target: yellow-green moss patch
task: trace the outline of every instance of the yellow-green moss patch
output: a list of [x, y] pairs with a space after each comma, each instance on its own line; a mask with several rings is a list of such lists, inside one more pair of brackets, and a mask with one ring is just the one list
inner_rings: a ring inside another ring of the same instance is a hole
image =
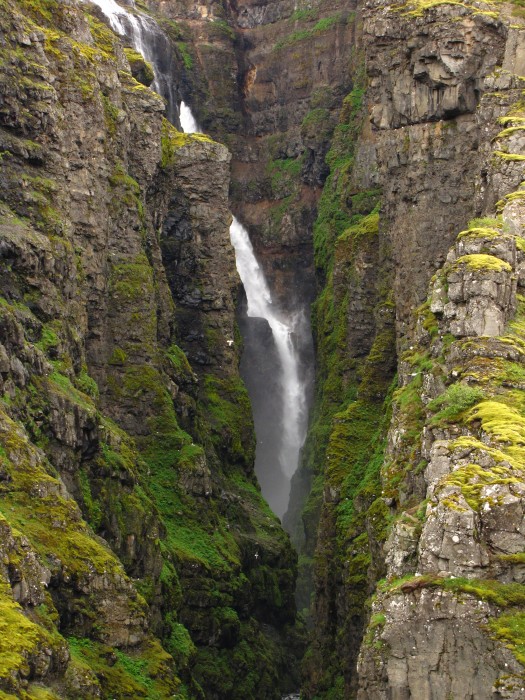
[[502, 272], [503, 271], [511, 272], [512, 268], [510, 264], [494, 256], [485, 254], [472, 254], [470, 255], [461, 256], [455, 263], [455, 267], [465, 265], [471, 270], [486, 270]]

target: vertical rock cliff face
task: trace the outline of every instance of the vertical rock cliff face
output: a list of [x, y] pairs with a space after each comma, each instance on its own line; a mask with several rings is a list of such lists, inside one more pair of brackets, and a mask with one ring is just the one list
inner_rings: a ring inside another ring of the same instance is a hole
[[[303, 664], [305, 698], [522, 698], [525, 585], [524, 573], [523, 408], [524, 130], [525, 26], [521, 4], [419, 0], [403, 5], [375, 1], [334, 3], [149, 1], [146, 6], [166, 35], [159, 60], [174, 72], [172, 92], [190, 102], [204, 130], [227, 145], [178, 132], [164, 117], [164, 102], [148, 88], [150, 68], [109, 30], [98, 10], [75, 0], [7, 0], [0, 10], [0, 696], [25, 698], [275, 698], [298, 684], [294, 654], [300, 649], [293, 601], [297, 559], [287, 537], [261, 497], [253, 472], [254, 438], [249, 402], [238, 372], [241, 341], [234, 317], [239, 285], [229, 238], [229, 204], [248, 227], [279, 304], [285, 311], [313, 308], [317, 376], [311, 426], [285, 522], [300, 552], [299, 605], [313, 615], [310, 645]], [[262, 328], [246, 342], [254, 357], [268, 337]]]
[[[520, 477], [506, 455], [477, 456], [474, 445], [513, 450], [514, 438], [502, 436], [500, 420], [509, 411], [518, 419], [521, 387], [518, 356], [499, 353], [487, 335], [513, 347], [519, 326], [505, 327], [517, 309], [516, 285], [520, 269], [519, 191], [494, 211], [495, 202], [518, 188], [523, 177], [521, 129], [522, 28], [511, 7], [416, 3], [400, 7], [368, 2], [358, 12], [358, 48], [364, 62], [343, 108], [326, 161], [332, 166], [320, 202], [314, 237], [317, 266], [324, 270], [326, 283], [314, 307], [319, 369], [313, 424], [300, 481], [313, 484], [301, 515], [305, 530], [304, 555], [315, 555], [314, 638], [306, 659], [305, 697], [519, 697], [523, 670], [506, 646], [519, 651], [521, 609], [521, 580], [515, 568], [521, 552], [520, 535], [504, 534], [521, 524]], [[505, 365], [513, 377], [497, 373], [492, 363]], [[502, 514], [512, 501], [516, 519]], [[432, 277], [432, 302], [425, 302]], [[515, 376], [506, 362], [517, 362]], [[469, 444], [473, 451], [452, 452]]]
[[261, 498], [253, 473], [253, 432], [247, 396], [239, 377], [233, 302], [238, 284], [228, 232], [229, 152], [206, 137], [181, 135], [165, 120], [163, 101], [131, 75], [148, 76], [148, 67], [127, 50], [87, 4], [43, 2], [6, 2], [1, 7], [0, 148], [1, 331], [0, 572], [0, 690], [7, 697], [141, 697], [276, 698], [294, 673], [283, 639], [293, 643], [295, 556], [283, 531]]

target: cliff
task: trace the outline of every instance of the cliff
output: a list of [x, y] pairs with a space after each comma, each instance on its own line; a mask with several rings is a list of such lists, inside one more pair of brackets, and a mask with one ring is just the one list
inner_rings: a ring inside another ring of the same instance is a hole
[[247, 397], [238, 374], [240, 348], [233, 307], [238, 285], [228, 231], [229, 154], [226, 148], [203, 136], [184, 136], [165, 120], [163, 100], [131, 75], [150, 83], [150, 68], [123, 46], [90, 5], [44, 1], [3, 3], [0, 13], [2, 40], [0, 131], [1, 265], [1, 553], [0, 689], [3, 697], [278, 697], [294, 672], [282, 639], [293, 640], [295, 555], [286, 536], [262, 499], [253, 474], [253, 431]]
[[[302, 695], [313, 700], [400, 698], [520, 698], [525, 681], [524, 468], [524, 123], [525, 23], [522, 2], [418, 0], [409, 3], [246, 0], [218, 3], [149, 0], [130, 10], [150, 14], [165, 34], [155, 45], [164, 96], [188, 101], [209, 137], [178, 132], [178, 117], [151, 88], [152, 67], [113, 33], [98, 8], [74, 0], [7, 0], [0, 8], [0, 554], [0, 697], [272, 699], [297, 688], [304, 638], [293, 595], [309, 626], [309, 645], [302, 664]], [[247, 226], [280, 310], [303, 319], [296, 333], [307, 379], [313, 372], [309, 311], [314, 339], [316, 374], [309, 431], [284, 521], [300, 557], [262, 497], [254, 472], [255, 441], [250, 401], [238, 371], [244, 342], [243, 373], [255, 399], [274, 390], [274, 352], [266, 324], [247, 319], [229, 237], [230, 207]]]
[[[512, 534], [513, 548], [503, 531], [520, 527], [521, 516], [502, 515], [520, 496], [500, 493], [517, 475], [502, 453], [486, 461], [473, 449], [512, 448], [513, 441], [500, 433], [507, 409], [518, 418], [521, 387], [518, 356], [494, 351], [499, 342], [513, 346], [519, 325], [507, 327], [518, 307], [522, 161], [521, 123], [522, 23], [512, 6], [418, 2], [401, 6], [369, 2], [361, 8], [358, 44], [364, 62], [346, 99], [327, 159], [332, 168], [320, 200], [314, 238], [317, 265], [323, 270], [325, 282], [314, 309], [319, 364], [316, 403], [301, 479], [313, 484], [302, 512], [306, 555], [314, 555], [314, 637], [305, 661], [305, 697], [380, 697], [519, 697], [523, 672], [519, 662], [520, 578], [515, 568], [520, 547]], [[505, 364], [512, 376], [489, 369], [494, 361]]]

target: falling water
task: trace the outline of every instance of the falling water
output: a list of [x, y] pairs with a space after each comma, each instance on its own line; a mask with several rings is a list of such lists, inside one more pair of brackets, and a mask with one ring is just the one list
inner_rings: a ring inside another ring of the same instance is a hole
[[200, 130], [196, 121], [189, 107], [185, 103], [184, 101], [181, 101], [180, 106], [180, 121], [182, 129], [185, 133], [199, 133]]
[[[291, 478], [297, 469], [300, 451], [306, 437], [308, 410], [306, 383], [300, 376], [300, 365], [299, 354], [294, 344], [294, 333], [301, 320], [299, 313], [286, 320], [280, 315], [272, 302], [271, 294], [263, 272], [255, 256], [248, 232], [234, 216], [230, 229], [230, 238], [236, 254], [236, 266], [246, 293], [248, 317], [263, 319], [267, 322], [271, 330], [280, 367], [276, 370], [279, 374], [277, 384], [281, 393], [281, 411], [273, 415], [273, 420], [281, 419], [280, 432], [280, 442], [277, 454], [280, 471], [284, 479], [276, 480], [279, 493], [273, 488], [267, 487], [265, 495], [277, 515], [282, 516], [287, 508]], [[190, 108], [182, 101], [180, 107], [180, 120], [184, 132], [191, 133], [200, 131]], [[260, 464], [256, 456], [256, 469], [259, 475], [270, 468], [268, 464]], [[272, 476], [276, 470], [272, 464]], [[258, 450], [258, 456], [262, 453]]]
[[[286, 318], [279, 314], [272, 302], [271, 295], [263, 273], [257, 261], [246, 229], [234, 218], [230, 230], [231, 240], [235, 249], [237, 268], [246, 293], [248, 317], [263, 319], [268, 323], [272, 333], [278, 364], [272, 379], [277, 391], [280, 404], [275, 411], [267, 412], [264, 422], [276, 423], [270, 432], [266, 431], [270, 448], [259, 439], [256, 460], [256, 470], [261, 480], [264, 494], [277, 514], [282, 517], [287, 507], [291, 478], [296, 470], [300, 452], [306, 433], [308, 408], [307, 383], [300, 375], [299, 351], [294, 344], [294, 338], [301, 325], [300, 313]], [[154, 20], [135, 10], [133, 14], [112, 0], [92, 0], [103, 12], [115, 32], [127, 38], [133, 47], [153, 66], [155, 78], [153, 88], [166, 99], [168, 107], [167, 116], [172, 123], [177, 123], [178, 114], [182, 130], [187, 133], [194, 133], [200, 130], [190, 108], [182, 101], [178, 110], [175, 102], [169, 41]], [[268, 386], [267, 394], [272, 392]]]
[[138, 52], [152, 65], [154, 73], [153, 89], [165, 98], [167, 105], [167, 117], [172, 123], [176, 123], [177, 112], [174, 91], [172, 64], [172, 53], [169, 40], [153, 19], [137, 11], [133, 13], [122, 7], [113, 0], [90, 0], [100, 8], [108, 20], [112, 29], [119, 35], [128, 39], [134, 49]]
[[270, 326], [280, 363], [280, 375], [279, 382], [282, 392], [282, 437], [279, 455], [279, 463], [283, 474], [290, 480], [297, 468], [299, 453], [305, 439], [307, 406], [305, 388], [299, 372], [299, 358], [293, 340], [298, 318], [294, 317], [286, 321], [282, 320], [272, 302], [271, 295], [263, 273], [256, 259], [248, 233], [238, 220], [234, 217], [230, 230], [231, 241], [235, 249], [237, 270], [245, 289], [248, 307], [247, 312], [249, 317], [264, 318]]

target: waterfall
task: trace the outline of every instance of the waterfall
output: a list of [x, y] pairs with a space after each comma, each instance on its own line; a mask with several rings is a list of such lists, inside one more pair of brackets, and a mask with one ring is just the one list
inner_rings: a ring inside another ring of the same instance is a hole
[[165, 99], [167, 104], [167, 116], [170, 122], [177, 123], [177, 106], [174, 92], [172, 63], [172, 53], [169, 40], [161, 29], [153, 19], [137, 11], [133, 13], [122, 7], [113, 0], [89, 0], [98, 6], [107, 18], [112, 29], [121, 36], [126, 38], [134, 49], [138, 52], [152, 65], [154, 73], [153, 89]]
[[279, 382], [282, 394], [282, 435], [279, 453], [279, 463], [283, 474], [290, 480], [298, 465], [299, 454], [305, 438], [307, 405], [305, 387], [300, 375], [300, 364], [298, 352], [294, 344], [294, 334], [299, 320], [297, 314], [286, 320], [282, 319], [272, 303], [271, 295], [263, 272], [256, 259], [248, 233], [234, 216], [230, 231], [231, 240], [235, 249], [237, 269], [245, 290], [248, 304], [247, 312], [249, 317], [266, 319], [271, 329], [280, 364], [278, 369], [280, 373]]
[[[262, 440], [258, 436], [255, 468], [265, 496], [275, 513], [282, 517], [287, 510], [291, 479], [297, 468], [301, 449], [306, 436], [308, 415], [307, 378], [300, 376], [300, 353], [294, 342], [294, 337], [304, 334], [301, 313], [284, 318], [273, 305], [270, 291], [263, 272], [255, 256], [248, 232], [234, 216], [230, 229], [230, 236], [236, 257], [236, 266], [247, 297], [247, 316], [253, 319], [264, 319], [271, 330], [279, 366], [274, 368], [273, 380], [279, 393], [280, 404], [276, 411], [266, 410], [265, 421], [272, 420], [275, 424], [269, 434], [270, 445], [262, 445]], [[180, 110], [180, 120], [184, 132], [191, 133], [199, 131], [196, 121], [189, 107], [181, 101]], [[278, 434], [278, 445], [273, 444], [275, 434]], [[278, 472], [274, 463], [276, 457], [278, 464]], [[266, 394], [272, 390], [268, 385]]]
[[185, 133], [199, 133], [200, 130], [196, 121], [189, 107], [185, 103], [184, 101], [181, 101], [180, 106], [180, 121], [182, 129]]
[[[251, 393], [258, 441], [255, 468], [265, 496], [275, 513], [282, 517], [287, 509], [291, 478], [297, 469], [300, 451], [306, 436], [308, 408], [307, 388], [309, 380], [301, 375], [300, 351], [295, 340], [305, 336], [305, 323], [300, 313], [283, 316], [274, 306], [264, 274], [257, 261], [246, 229], [234, 218], [230, 231], [231, 241], [235, 249], [237, 269], [245, 289], [248, 305], [247, 314], [250, 319], [264, 319], [271, 331], [273, 343], [268, 350], [268, 357], [273, 354], [276, 366], [267, 367], [266, 375], [256, 376], [259, 367], [250, 366], [247, 372], [252, 380]], [[154, 76], [153, 88], [166, 99], [168, 120], [176, 124], [179, 116], [182, 130], [188, 134], [201, 131], [190, 109], [182, 100], [179, 110], [175, 100], [171, 66], [171, 51], [168, 39], [153, 19], [135, 10], [130, 12], [112, 0], [91, 0], [106, 16], [113, 30], [128, 41], [153, 66]], [[255, 393], [261, 406], [256, 406], [253, 397]]]

